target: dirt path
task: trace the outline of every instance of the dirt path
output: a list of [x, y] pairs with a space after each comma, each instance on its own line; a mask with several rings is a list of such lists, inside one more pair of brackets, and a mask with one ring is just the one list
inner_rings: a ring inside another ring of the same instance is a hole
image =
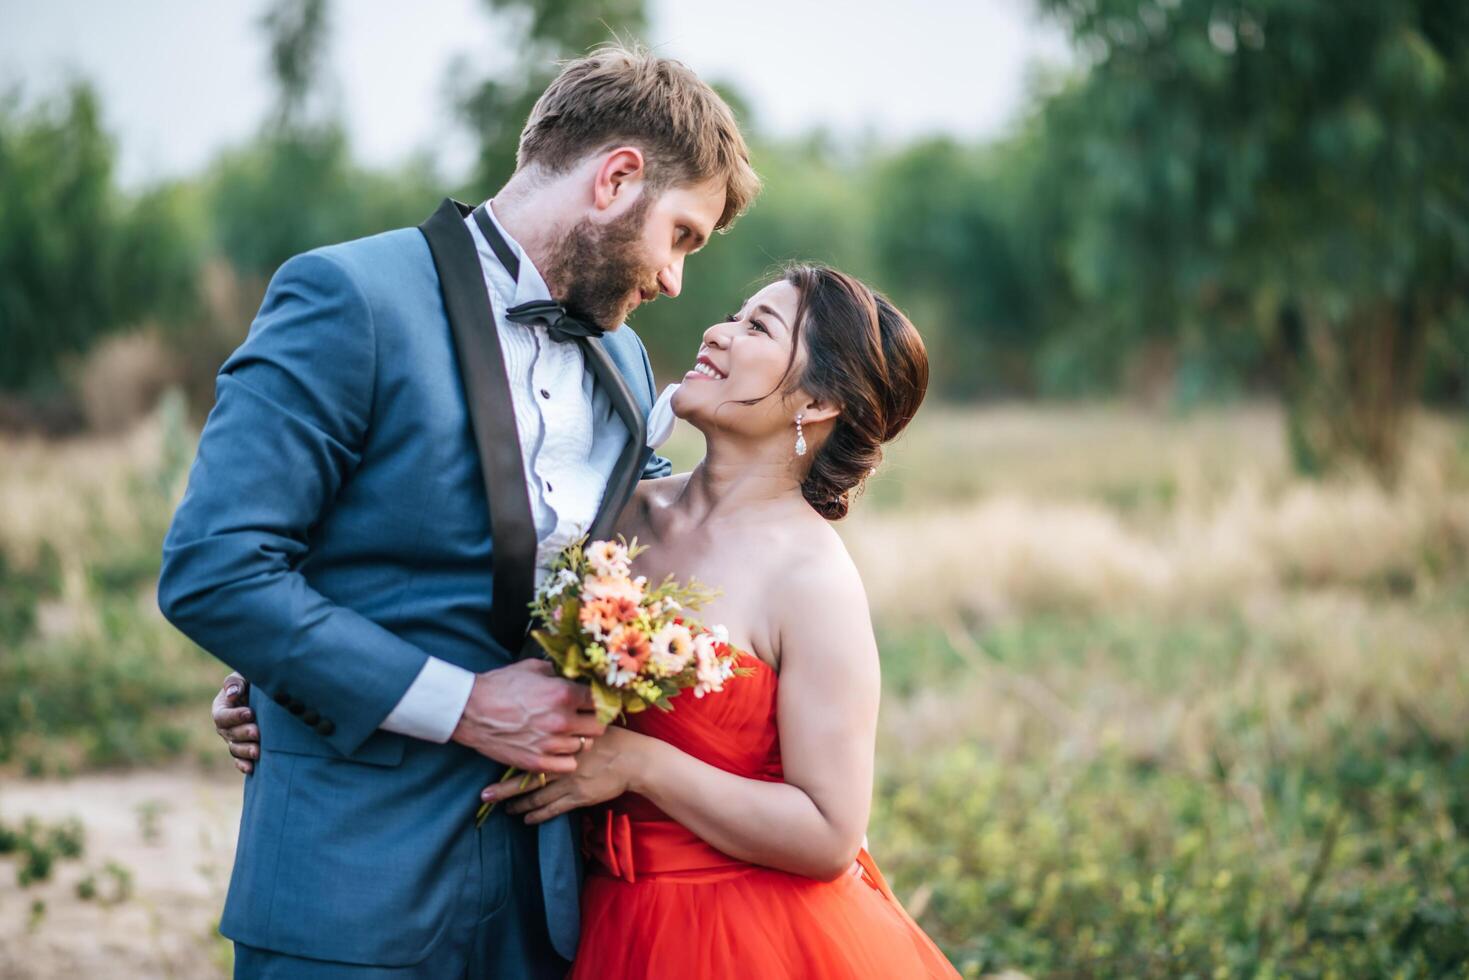
[[[17, 857], [0, 857], [0, 978], [22, 980], [69, 977], [172, 978], [191, 980], [226, 976], [231, 962], [230, 946], [215, 931], [232, 863], [240, 806], [240, 779], [183, 769], [108, 775], [90, 775], [63, 781], [6, 780], [0, 787], [0, 820], [15, 827], [28, 815], [50, 824], [74, 816], [85, 824], [85, 850], [79, 860], [58, 860], [50, 880], [24, 889], [17, 885]], [[131, 877], [131, 896], [111, 904], [118, 880], [104, 869], [112, 861]], [[101, 896], [88, 901], [78, 897], [77, 884], [90, 874], [96, 881]], [[33, 913], [33, 903], [44, 902], [44, 912]]]

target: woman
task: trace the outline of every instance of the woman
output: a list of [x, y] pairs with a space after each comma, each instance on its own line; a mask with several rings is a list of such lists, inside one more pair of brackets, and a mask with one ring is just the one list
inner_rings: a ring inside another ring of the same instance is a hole
[[[573, 978], [689, 977], [834, 978], [956, 977], [955, 971], [900, 907], [862, 845], [870, 807], [879, 687], [878, 657], [861, 580], [831, 522], [845, 516], [852, 496], [881, 460], [881, 446], [902, 431], [923, 401], [928, 375], [926, 352], [913, 325], [885, 299], [851, 277], [825, 267], [797, 266], [750, 298], [740, 312], [706, 331], [696, 364], [672, 398], [673, 412], [705, 434], [707, 455], [692, 472], [645, 483], [621, 517], [619, 531], [647, 546], [634, 568], [654, 582], [668, 575], [715, 584], [723, 592], [699, 614], [704, 622], [725, 624], [751, 671], [709, 698], [677, 697], [673, 713], [643, 712], [588, 745], [573, 772], [519, 795], [514, 782], [488, 787], [483, 795], [536, 824], [573, 808], [593, 807], [586, 822], [589, 872], [583, 895], [583, 930]], [[252, 746], [234, 745], [231, 752], [248, 760]], [[227, 729], [231, 716], [217, 712], [216, 723]]]

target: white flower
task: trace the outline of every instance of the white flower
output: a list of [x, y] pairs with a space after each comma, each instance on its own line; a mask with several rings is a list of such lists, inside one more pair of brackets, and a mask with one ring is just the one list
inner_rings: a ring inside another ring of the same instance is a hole
[[549, 599], [558, 596], [568, 587], [580, 587], [581, 579], [574, 573], [566, 569], [561, 569], [548, 583], [545, 589], [545, 594]]
[[663, 676], [673, 676], [684, 670], [694, 653], [695, 641], [688, 627], [675, 623], [671, 623], [664, 626], [654, 634], [651, 641], [652, 649], [651, 662]]
[[706, 632], [694, 637], [694, 657], [697, 681], [694, 690], [695, 698], [701, 698], [706, 694], [723, 690], [723, 682], [732, 672], [728, 670], [728, 665], [721, 662], [715, 651], [715, 638]]
[[609, 578], [616, 577], [625, 577], [630, 574], [630, 559], [626, 548], [618, 542], [604, 540], [593, 542], [589, 545], [586, 552], [587, 559], [598, 576]]
[[710, 627], [710, 631], [719, 642], [725, 644], [729, 644], [729, 634], [727, 628], [720, 623]]
[[582, 585], [581, 599], [584, 603], [601, 598], [626, 599], [634, 603], [640, 603], [644, 597], [643, 587], [636, 581], [624, 577], [612, 576], [588, 577]]

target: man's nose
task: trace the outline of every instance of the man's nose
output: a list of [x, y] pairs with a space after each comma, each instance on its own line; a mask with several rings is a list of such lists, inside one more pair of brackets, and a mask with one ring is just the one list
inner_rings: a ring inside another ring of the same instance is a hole
[[660, 271], [658, 277], [659, 287], [664, 294], [671, 298], [676, 298], [681, 291], [683, 264], [683, 259], [680, 257]]

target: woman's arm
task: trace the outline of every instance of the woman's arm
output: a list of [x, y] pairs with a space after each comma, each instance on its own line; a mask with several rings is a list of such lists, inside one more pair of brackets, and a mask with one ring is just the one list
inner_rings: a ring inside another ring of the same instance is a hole
[[226, 743], [235, 765], [242, 773], [249, 775], [253, 770], [254, 761], [259, 758], [259, 729], [255, 723], [254, 714], [247, 702], [249, 682], [237, 672], [232, 672], [225, 679], [212, 704], [211, 712], [216, 731]]
[[861, 581], [844, 555], [840, 562], [810, 562], [821, 571], [802, 573], [806, 580], [779, 583], [776, 614], [781, 648], [778, 723], [785, 782], [768, 782], [736, 776], [707, 764], [662, 741], [626, 732], [591, 751], [608, 756], [603, 767], [586, 760], [574, 776], [564, 777], [510, 805], [511, 812], [529, 813], [528, 822], [537, 823], [573, 808], [608, 799], [625, 789], [641, 794], [715, 848], [735, 858], [823, 880], [835, 878], [848, 869], [860, 847], [869, 817], [880, 681], [876, 646]]
[[740, 859], [820, 879], [836, 878], [851, 866], [865, 834], [870, 808], [880, 682], [877, 651], [862, 585], [854, 569], [844, 560], [835, 572], [828, 568], [777, 591], [781, 661], [778, 700], [778, 724], [785, 783], [769, 783], [735, 776], [693, 758], [660, 741], [648, 746], [643, 764], [633, 769], [630, 786], [715, 848]]

